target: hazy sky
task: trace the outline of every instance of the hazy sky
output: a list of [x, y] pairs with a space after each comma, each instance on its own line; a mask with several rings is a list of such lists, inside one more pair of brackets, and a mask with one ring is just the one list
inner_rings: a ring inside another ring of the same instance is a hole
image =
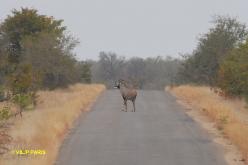
[[72, 33], [75, 36], [80, 40], [81, 44], [77, 47], [76, 51], [78, 59], [97, 59], [98, 55], [100, 51], [109, 51], [129, 57], [134, 56], [146, 57], [159, 55], [164, 56], [169, 55], [177, 57], [179, 53], [189, 53], [195, 48], [197, 41], [197, 36], [207, 31], [210, 26], [211, 16], [216, 14], [236, 16], [242, 21], [248, 23], [248, 16], [247, 12], [248, 0], [0, 0], [1, 7], [0, 12], [0, 16], [1, 22], [13, 8], [28, 7], [32, 7], [38, 9], [41, 14], [45, 14], [60, 19], [64, 19], [64, 23]]

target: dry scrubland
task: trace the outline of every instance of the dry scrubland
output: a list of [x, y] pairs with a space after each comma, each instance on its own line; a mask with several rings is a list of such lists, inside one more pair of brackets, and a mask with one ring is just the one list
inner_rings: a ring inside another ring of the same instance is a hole
[[103, 85], [89, 85], [77, 84], [65, 89], [61, 89], [53, 91], [42, 91], [38, 92], [39, 97], [38, 100], [38, 104], [35, 110], [31, 111], [27, 111], [23, 113], [23, 118], [18, 117], [13, 119], [13, 124], [10, 128], [9, 134], [12, 136], [13, 140], [11, 144], [11, 149], [43, 149], [47, 151], [47, 154], [43, 156], [17, 156], [10, 153], [7, 154], [1, 159], [0, 164], [11, 164], [25, 165], [29, 164], [42, 165], [46, 165], [53, 164], [56, 158], [58, 151], [60, 145], [63, 140], [65, 134], [68, 129], [72, 127], [73, 121], [82, 113], [80, 112], [86, 111], [89, 106], [105, 88]]
[[219, 96], [212, 91], [211, 91], [209, 87], [202, 87], [190, 86], [185, 85], [183, 86], [169, 88], [168, 90], [173, 93], [176, 97], [190, 105], [193, 108], [201, 110], [201, 112], [205, 114], [213, 121], [214, 121], [218, 129], [223, 132], [226, 137], [239, 148], [243, 155], [246, 160], [248, 159], [248, 110], [244, 101], [237, 99], [225, 99]]

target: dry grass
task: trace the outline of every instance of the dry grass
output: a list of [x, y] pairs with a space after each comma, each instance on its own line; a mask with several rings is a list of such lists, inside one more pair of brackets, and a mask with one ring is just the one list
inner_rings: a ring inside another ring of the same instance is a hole
[[11, 150], [20, 149], [37, 149], [46, 150], [47, 153], [43, 156], [19, 156], [15, 155], [11, 152], [5, 155], [0, 162], [0, 164], [13, 165], [11, 164], [25, 165], [30, 164], [41, 165], [45, 165], [53, 164], [55, 160], [61, 143], [67, 130], [72, 127], [73, 121], [80, 115], [82, 111], [86, 111], [88, 106], [90, 105], [105, 88], [103, 85], [89, 85], [77, 84], [72, 86], [67, 89], [63, 89], [52, 91], [42, 91], [38, 92], [39, 97], [38, 104], [37, 108], [33, 111], [27, 111], [23, 113], [23, 118], [18, 117], [14, 119], [14, 124], [11, 128], [9, 132], [13, 139], [11, 146], [10, 145]]
[[194, 86], [185, 85], [167, 89], [174, 94], [178, 99], [185, 101], [189, 104], [196, 109], [200, 109], [203, 113], [207, 115], [211, 120], [215, 122], [218, 129], [223, 132], [226, 137], [239, 148], [243, 155], [246, 160], [248, 159], [248, 113], [247, 115], [248, 110], [245, 107], [246, 103], [242, 100], [236, 99], [225, 99], [212, 92], [209, 87], [198, 87]]

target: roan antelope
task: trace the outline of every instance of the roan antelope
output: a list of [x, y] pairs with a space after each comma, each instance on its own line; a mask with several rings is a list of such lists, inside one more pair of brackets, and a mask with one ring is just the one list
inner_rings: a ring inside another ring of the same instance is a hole
[[125, 109], [124, 111], [127, 112], [127, 102], [128, 100], [132, 101], [133, 105], [133, 109], [132, 112], [135, 112], [135, 102], [137, 94], [137, 91], [133, 88], [128, 86], [128, 85], [124, 80], [120, 79], [116, 82], [114, 87], [119, 89], [121, 93], [124, 103]]

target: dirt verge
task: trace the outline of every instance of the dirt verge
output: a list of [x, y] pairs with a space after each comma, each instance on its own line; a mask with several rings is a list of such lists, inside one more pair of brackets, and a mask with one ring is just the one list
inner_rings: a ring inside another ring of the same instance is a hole
[[33, 110], [24, 112], [22, 118], [18, 117], [11, 119], [12, 126], [9, 127], [8, 134], [12, 139], [8, 146], [9, 152], [0, 157], [0, 164], [11, 165], [16, 165], [14, 164], [23, 165], [31, 164], [40, 165], [50, 165], [54, 163], [60, 146], [67, 131], [72, 127], [75, 120], [83, 112], [88, 111], [88, 108], [96, 99], [105, 88], [103, 85], [90, 85], [76, 84], [66, 89], [62, 89], [51, 91], [42, 91], [38, 92], [39, 98], [37, 107]]
[[[244, 161], [247, 155], [246, 146], [248, 142], [247, 138], [243, 139], [246, 135], [247, 123], [241, 119], [245, 116], [240, 114], [240, 108], [236, 115], [235, 107], [240, 107], [241, 104], [236, 104], [237, 100], [233, 105], [231, 100], [224, 100], [219, 96], [215, 94], [207, 87], [181, 86], [178, 87], [170, 88], [166, 88], [167, 92], [168, 91], [176, 97], [178, 102], [186, 109], [186, 113], [198, 123], [211, 134], [212, 134], [214, 138], [213, 141], [222, 146], [223, 146], [225, 153], [225, 158], [228, 164], [233, 165], [243, 165], [248, 163]], [[241, 130], [237, 130], [238, 127]], [[242, 118], [238, 117], [242, 116]], [[237, 136], [237, 132], [239, 133]], [[229, 106], [234, 105], [236, 106]], [[235, 127], [232, 126], [235, 125]]]

